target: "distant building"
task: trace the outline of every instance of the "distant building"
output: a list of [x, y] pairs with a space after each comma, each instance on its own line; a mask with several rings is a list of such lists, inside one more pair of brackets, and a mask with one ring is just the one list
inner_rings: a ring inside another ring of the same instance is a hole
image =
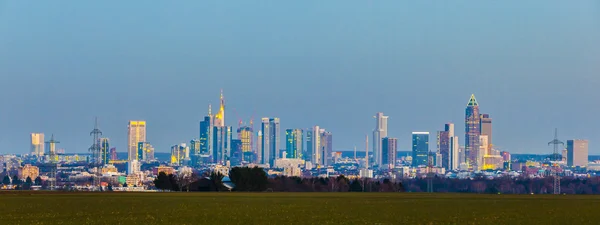
[[44, 134], [42, 133], [31, 133], [31, 144], [30, 151], [32, 155], [40, 157], [44, 156], [45, 145]]
[[241, 140], [237, 139], [232, 139], [231, 142], [231, 150], [230, 165], [233, 166], [241, 165], [241, 164], [243, 160], [243, 150], [242, 152], [243, 145]]
[[438, 147], [438, 152], [441, 157], [441, 161], [438, 165], [448, 170], [457, 170], [461, 162], [460, 157], [460, 148], [458, 140], [458, 136], [455, 135], [454, 130], [454, 124], [450, 123], [445, 124], [445, 131], [438, 131], [438, 139], [437, 143]]
[[492, 118], [490, 118], [489, 114], [480, 114], [480, 133], [481, 135], [485, 135], [487, 136], [488, 146], [489, 147], [487, 147], [489, 151], [492, 151], [493, 147], [492, 136]]
[[200, 154], [204, 156], [210, 156], [212, 153], [212, 149], [213, 145], [212, 140], [212, 133], [213, 129], [212, 122], [212, 116], [210, 110], [210, 105], [209, 107], [209, 115], [204, 117], [204, 120], [200, 122]]
[[387, 127], [388, 116], [384, 116], [383, 112], [379, 112], [374, 116], [376, 124], [375, 128], [373, 132], [373, 156], [375, 163], [373, 164], [377, 165], [381, 165], [382, 161], [382, 139], [386, 137], [387, 137], [388, 133], [388, 125]]
[[502, 151], [501, 154], [502, 157], [504, 162], [510, 162], [511, 160], [511, 155], [510, 153], [506, 151]]
[[136, 160], [132, 160], [134, 161], [128, 161], [127, 164], [127, 174], [134, 174], [140, 172], [140, 162]]
[[102, 165], [106, 165], [109, 164], [110, 158], [110, 140], [107, 138], [100, 138], [100, 153], [101, 161]]
[[262, 118], [262, 143], [261, 160], [262, 158], [261, 164], [268, 164], [273, 166], [276, 159], [279, 158], [280, 146], [280, 122], [279, 118]]
[[143, 160], [143, 156], [138, 152], [138, 144], [141, 142], [146, 142], [146, 121], [129, 121], [128, 128], [128, 161], [137, 160]]
[[158, 175], [159, 173], [163, 172], [167, 175], [174, 174], [175, 170], [173, 167], [167, 166], [158, 166], [153, 169], [153, 173], [154, 175]]
[[193, 166], [199, 166], [201, 163], [201, 155], [200, 151], [201, 147], [201, 143], [199, 139], [192, 139], [190, 142], [190, 157], [192, 165]]
[[301, 129], [287, 129], [286, 132], [286, 158], [302, 158], [302, 151], [304, 146], [303, 143], [303, 130]]
[[484, 157], [489, 154], [488, 136], [486, 135], [480, 135], [479, 138], [479, 151], [475, 151], [475, 158], [473, 162], [475, 162], [472, 167], [473, 171], [484, 170], [485, 166], [484, 159]]
[[428, 164], [429, 141], [429, 132], [413, 132], [412, 135], [412, 166], [414, 167], [423, 166], [427, 166]]
[[263, 135], [261, 130], [259, 130], [257, 134], [257, 139], [256, 144], [257, 146], [255, 154], [256, 158], [254, 161], [254, 162], [259, 164], [263, 164], [262, 155], [262, 149], [263, 151], [262, 145]]
[[481, 118], [479, 112], [479, 106], [477, 101], [474, 95], [471, 95], [471, 97], [466, 108], [465, 119], [465, 147], [466, 163], [472, 168], [477, 168], [480, 166], [476, 164], [482, 161], [478, 161], [478, 156], [480, 148], [479, 142], [481, 133]]
[[319, 149], [320, 149], [319, 155], [321, 156], [319, 162], [319, 164], [324, 166], [328, 166], [332, 164], [332, 156], [333, 150], [332, 143], [333, 145], [332, 138], [332, 133], [325, 130], [326, 129], [321, 129], [320, 132], [320, 145]]
[[180, 166], [183, 165], [186, 160], [189, 160], [189, 148], [186, 143], [180, 143], [182, 144], [175, 145], [171, 147], [171, 164]]
[[33, 166], [29, 164], [25, 164], [23, 167], [19, 167], [18, 171], [18, 175], [19, 179], [24, 180], [28, 177], [32, 179], [32, 181], [36, 179], [39, 175], [39, 169], [37, 166]]
[[379, 168], [388, 169], [392, 169], [396, 166], [395, 165], [397, 154], [397, 138], [394, 138], [386, 137], [382, 139], [382, 163]]
[[242, 126], [244, 127], [241, 127], [237, 130], [238, 138], [241, 142], [242, 160], [249, 163], [254, 161], [253, 144], [253, 130], [252, 128], [247, 126]]
[[118, 157], [117, 152], [115, 147], [114, 147], [110, 149], [110, 160], [118, 160]]
[[567, 140], [567, 150], [568, 154], [567, 159], [567, 165], [571, 167], [587, 167], [588, 165], [588, 141], [586, 140]]

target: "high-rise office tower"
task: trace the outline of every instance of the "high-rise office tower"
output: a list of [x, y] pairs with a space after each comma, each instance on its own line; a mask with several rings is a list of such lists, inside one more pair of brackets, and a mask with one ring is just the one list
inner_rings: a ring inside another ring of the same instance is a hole
[[387, 138], [383, 138], [382, 143], [382, 164], [380, 168], [390, 169], [394, 169], [395, 165], [397, 154], [397, 139], [395, 138], [385, 137]]
[[200, 149], [201, 143], [199, 139], [192, 139], [190, 142], [190, 153], [191, 165], [194, 166], [199, 166], [201, 163], [201, 157]]
[[479, 106], [477, 101], [474, 95], [471, 95], [471, 97], [466, 108], [465, 119], [465, 149], [466, 161], [470, 168], [478, 168], [477, 161], [477, 157], [479, 150], [479, 136], [481, 135], [480, 122], [481, 118], [479, 112]]
[[320, 149], [321, 149], [321, 130], [319, 126], [314, 126], [314, 127], [310, 129], [307, 133], [307, 154], [310, 154], [310, 158], [309, 161], [310, 161], [314, 164], [320, 164], [321, 161], [322, 163], [322, 157]]
[[320, 132], [320, 148], [319, 146], [320, 151], [319, 153], [320, 157], [319, 164], [324, 166], [328, 166], [332, 164], [333, 161], [332, 156], [333, 151], [332, 144], [332, 134], [324, 129], [321, 129]]
[[454, 124], [450, 123], [445, 124], [445, 131], [438, 131], [438, 152], [440, 155], [440, 161], [439, 165], [447, 170], [454, 170], [458, 169], [460, 161], [459, 158], [459, 154], [460, 148], [458, 142], [458, 136], [455, 136], [454, 129]]
[[230, 160], [230, 164], [231, 166], [235, 166], [240, 165], [242, 161], [243, 155], [242, 146], [243, 148], [242, 141], [238, 139], [232, 139], [231, 141]]
[[262, 149], [261, 154], [262, 164], [269, 164], [270, 166], [274, 166], [274, 161], [279, 158], [280, 142], [280, 122], [279, 118], [262, 118]]
[[486, 168], [484, 158], [485, 156], [490, 155], [490, 150], [488, 149], [489, 145], [488, 136], [486, 135], [480, 135], [479, 138], [479, 150], [474, 152], [476, 152], [475, 160], [472, 168], [474, 171], [483, 170]]
[[286, 132], [286, 158], [301, 158], [302, 156], [303, 142], [303, 130], [301, 129], [287, 129]]
[[306, 134], [306, 148], [302, 151], [304, 151], [303, 155], [303, 159], [306, 161], [308, 161], [312, 162], [313, 156], [313, 151], [314, 153], [313, 146], [313, 133], [313, 128], [308, 128]]
[[110, 142], [108, 138], [100, 138], [100, 150], [101, 163], [102, 165], [106, 165], [109, 164], [110, 156]]
[[492, 118], [488, 115], [490, 114], [480, 114], [480, 134], [483, 135], [487, 135], [488, 147], [487, 147], [489, 151], [492, 151], [493, 147], [492, 136]]
[[185, 161], [189, 160], [189, 148], [186, 143], [180, 143], [182, 144], [175, 145], [171, 147], [171, 164], [181, 166], [182, 164], [183, 166]]
[[143, 155], [139, 154], [138, 149], [138, 144], [141, 142], [146, 142], [146, 121], [129, 121], [128, 128], [128, 161], [137, 160], [139, 161], [142, 160]]
[[256, 144], [257, 142], [256, 153], [256, 157], [255, 162], [258, 163], [263, 163], [262, 156], [262, 149], [263, 151], [262, 145], [263, 137], [262, 130], [259, 130], [257, 133], [257, 139]]
[[386, 137], [387, 137], [388, 129], [387, 123], [388, 119], [388, 116], [384, 116], [383, 112], [379, 112], [374, 116], [376, 124], [375, 128], [373, 132], [373, 155], [375, 163], [373, 164], [377, 165], [381, 165], [382, 159], [382, 139]]
[[414, 167], [423, 166], [427, 166], [428, 164], [429, 148], [429, 132], [412, 132], [412, 166]]
[[213, 144], [213, 122], [211, 110], [211, 106], [209, 104], [209, 111], [208, 115], [204, 117], [204, 120], [200, 122], [200, 133], [199, 137], [200, 143], [200, 154], [204, 157], [208, 157], [212, 154]]
[[567, 165], [571, 167], [587, 167], [588, 165], [588, 140], [567, 140]]
[[232, 126], [223, 126], [219, 127], [214, 125], [213, 130], [213, 150], [212, 154], [213, 158], [213, 162], [219, 164], [226, 165], [226, 162], [230, 159], [232, 132]]
[[110, 160], [118, 160], [118, 157], [117, 152], [115, 147], [114, 147], [110, 149]]
[[254, 158], [253, 155], [253, 132], [252, 128], [247, 126], [243, 126], [243, 127], [238, 128], [237, 133], [238, 134], [238, 138], [241, 142], [241, 148], [242, 156], [241, 160], [245, 161], [246, 162], [253, 162]]
[[31, 133], [31, 144], [30, 151], [32, 155], [40, 157], [44, 156], [45, 146], [44, 134], [42, 133]]

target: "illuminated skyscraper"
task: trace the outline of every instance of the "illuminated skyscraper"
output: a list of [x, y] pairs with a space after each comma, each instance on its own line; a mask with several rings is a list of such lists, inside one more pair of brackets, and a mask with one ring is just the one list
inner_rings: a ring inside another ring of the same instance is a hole
[[44, 156], [45, 146], [44, 134], [42, 133], [31, 133], [31, 144], [30, 151], [32, 155], [40, 157]]
[[213, 144], [213, 153], [212, 151], [213, 162], [218, 164], [225, 165], [227, 161], [228, 161], [230, 157], [232, 134], [232, 127], [228, 126], [214, 126], [212, 134], [213, 138], [212, 140]]
[[108, 138], [100, 138], [100, 143], [101, 152], [100, 150], [101, 164], [104, 165], [109, 164], [110, 156], [110, 142]]
[[185, 164], [185, 162], [189, 160], [189, 148], [186, 143], [180, 143], [182, 144], [172, 146], [171, 149], [171, 164], [180, 166]]
[[412, 135], [412, 164], [414, 167], [423, 166], [427, 166], [428, 164], [429, 148], [429, 132], [413, 132]]
[[218, 127], [224, 127], [225, 125], [225, 102], [223, 94], [223, 92], [221, 89], [220, 102], [220, 107], [218, 112], [215, 116], [214, 119], [213, 126]]
[[397, 154], [397, 139], [395, 138], [385, 137], [387, 138], [383, 138], [382, 143], [382, 161], [381, 168], [388, 169], [392, 169], [396, 166], [395, 165]]
[[201, 144], [200, 140], [196, 139], [194, 139], [190, 141], [190, 156], [192, 164], [192, 166], [199, 166], [201, 162], [200, 153], [200, 149]]
[[492, 118], [490, 118], [489, 114], [480, 114], [480, 134], [483, 135], [487, 135], [488, 147], [487, 147], [489, 151], [492, 151], [493, 147], [492, 136]]
[[128, 161], [137, 160], [141, 160], [143, 156], [139, 154], [138, 149], [138, 144], [141, 142], [146, 142], [146, 121], [129, 121], [128, 128]]
[[262, 118], [262, 140], [261, 163], [264, 164], [268, 164], [273, 167], [275, 159], [279, 158], [280, 142], [280, 122], [279, 118]]
[[253, 132], [252, 128], [247, 126], [243, 126], [243, 127], [238, 128], [237, 133], [238, 134], [238, 138], [241, 142], [241, 148], [242, 160], [246, 162], [253, 162], [253, 155], [254, 155], [252, 150], [253, 144]]
[[478, 168], [478, 155], [480, 144], [479, 144], [481, 132], [481, 127], [480, 129], [481, 121], [480, 123], [481, 118], [479, 112], [479, 106], [477, 101], [474, 95], [471, 95], [471, 97], [466, 108], [465, 119], [465, 149], [466, 161], [470, 168]]
[[302, 129], [287, 129], [286, 132], [286, 158], [302, 158], [303, 140], [303, 133]]
[[141, 158], [136, 159], [140, 162], [147, 162], [154, 161], [154, 149], [152, 145], [148, 142], [139, 142], [138, 145], [138, 151], [137, 155]]
[[378, 112], [374, 117], [376, 121], [376, 126], [373, 132], [373, 155], [375, 163], [373, 164], [377, 165], [381, 165], [382, 161], [382, 139], [386, 137], [388, 132], [388, 128], [387, 124], [388, 116], [384, 116], [383, 112]]

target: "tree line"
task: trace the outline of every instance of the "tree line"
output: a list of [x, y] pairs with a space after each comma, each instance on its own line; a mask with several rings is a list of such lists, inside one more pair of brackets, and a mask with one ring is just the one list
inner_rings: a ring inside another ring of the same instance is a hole
[[31, 177], [27, 177], [24, 183], [21, 179], [19, 179], [16, 175], [12, 177], [12, 180], [7, 174], [2, 180], [2, 184], [7, 186], [9, 185], [13, 185], [15, 190], [30, 190], [32, 186], [37, 185], [37, 186], [42, 185], [42, 181], [40, 177], [39, 176], [34, 180], [31, 179]]

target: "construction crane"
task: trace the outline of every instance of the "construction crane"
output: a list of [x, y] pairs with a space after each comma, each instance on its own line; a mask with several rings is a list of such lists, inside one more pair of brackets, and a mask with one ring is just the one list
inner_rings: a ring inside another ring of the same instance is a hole
[[555, 132], [554, 139], [548, 143], [549, 147], [551, 144], [553, 147], [553, 154], [551, 158], [551, 177], [552, 175], [554, 179], [553, 186], [553, 190], [554, 194], [560, 194], [561, 192], [560, 181], [561, 177], [560, 177], [558, 161], [557, 157], [559, 154], [558, 149], [561, 144], [564, 148], [564, 143], [559, 140], [558, 141], [558, 136], [557, 129], [555, 129]]

